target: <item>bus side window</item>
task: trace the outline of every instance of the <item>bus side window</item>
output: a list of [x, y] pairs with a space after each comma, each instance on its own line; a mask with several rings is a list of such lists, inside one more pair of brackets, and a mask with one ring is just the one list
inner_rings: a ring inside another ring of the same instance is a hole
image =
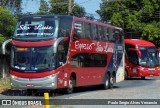
[[103, 41], [107, 42], [109, 39], [109, 32], [107, 27], [104, 27], [104, 36]]
[[80, 39], [80, 38], [84, 38], [83, 34], [82, 30], [83, 32], [83, 23], [78, 21], [74, 23], [74, 38], [73, 36], [74, 40], [74, 41]]
[[103, 26], [99, 26], [99, 40], [104, 41], [104, 27]]
[[98, 30], [98, 25], [96, 25], [96, 32], [94, 40], [99, 40], [99, 30], [98, 32], [99, 28]]
[[138, 64], [138, 55], [136, 51], [128, 51], [127, 55], [128, 53], [128, 59], [131, 63], [136, 64]]
[[91, 24], [87, 23], [84, 23], [84, 26], [85, 30], [84, 28], [85, 34], [85, 38], [88, 39], [92, 39], [91, 32]]
[[117, 29], [117, 30], [114, 31], [115, 35], [116, 43], [118, 44], [122, 44], [123, 42], [122, 37], [123, 39], [123, 36], [122, 31]]
[[109, 42], [112, 42], [113, 36], [113, 29], [111, 28], [109, 28]]
[[71, 61], [71, 67], [75, 68], [80, 67], [80, 65], [79, 54], [75, 54], [77, 55], [72, 56]]
[[97, 33], [97, 29], [95, 24], [93, 24], [91, 25], [92, 31], [92, 39], [95, 40], [96, 40], [97, 36], [98, 36]]
[[58, 65], [59, 66], [60, 66], [65, 63], [66, 63], [68, 51], [68, 42], [66, 41], [64, 42], [63, 42], [58, 45], [58, 50], [57, 48], [58, 52], [58, 56], [57, 54], [58, 63], [57, 61]]
[[114, 32], [114, 36], [115, 42], [116, 44], [120, 44], [120, 39], [121, 41], [120, 37], [121, 39], [120, 35], [120, 31], [119, 30], [115, 30]]
[[59, 28], [59, 32], [58, 37], [62, 37], [66, 36], [69, 37], [71, 33], [72, 23], [72, 21], [68, 19], [61, 19]]

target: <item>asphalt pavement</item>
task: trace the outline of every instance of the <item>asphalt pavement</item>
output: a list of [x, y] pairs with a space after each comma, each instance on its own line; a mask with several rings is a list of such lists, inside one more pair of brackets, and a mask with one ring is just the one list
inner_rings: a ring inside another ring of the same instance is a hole
[[[133, 78], [115, 84], [113, 89], [104, 90], [99, 86], [80, 87], [76, 88], [73, 94], [65, 94], [54, 92], [50, 92], [50, 103], [52, 106], [51, 108], [79, 108], [130, 108], [150, 108], [154, 107], [155, 108], [159, 108], [160, 106], [160, 77], [150, 77], [144, 80], [143, 80], [139, 78]], [[35, 100], [39, 99], [42, 100], [44, 99], [43, 94], [43, 93], [47, 91], [39, 91], [39, 93], [34, 96], [27, 96], [26, 91], [24, 90], [9, 90], [0, 94], [0, 99], [6, 100], [9, 99], [19, 99], [23, 100], [27, 99], [31, 100]], [[44, 108], [44, 106], [39, 105], [29, 106], [25, 105], [21, 106], [19, 105], [13, 106], [5, 106], [0, 105], [0, 108]], [[56, 106], [52, 105], [57, 101]], [[67, 101], [64, 100], [66, 99]]]

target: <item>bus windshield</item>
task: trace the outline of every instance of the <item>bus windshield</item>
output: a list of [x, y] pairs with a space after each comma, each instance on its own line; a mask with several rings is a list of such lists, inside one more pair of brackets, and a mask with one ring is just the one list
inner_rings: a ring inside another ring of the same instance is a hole
[[30, 40], [45, 39], [58, 37], [57, 36], [58, 29], [57, 31], [58, 25], [58, 19], [23, 19], [18, 21], [15, 29], [14, 36], [13, 38], [17, 39]]
[[139, 63], [141, 66], [150, 67], [155, 67], [159, 65], [157, 51], [156, 53], [156, 48], [154, 47], [139, 47], [139, 49], [141, 52], [141, 57], [139, 59]]
[[11, 67], [18, 70], [30, 71], [32, 72], [33, 71], [41, 71], [54, 69], [55, 66], [54, 61], [53, 46], [48, 46], [44, 47], [40, 47], [30, 48], [14, 47], [12, 49], [12, 58]]

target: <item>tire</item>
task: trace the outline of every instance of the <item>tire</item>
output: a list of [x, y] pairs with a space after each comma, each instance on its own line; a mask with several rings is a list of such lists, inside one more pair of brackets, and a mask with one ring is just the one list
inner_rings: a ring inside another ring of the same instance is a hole
[[103, 85], [102, 84], [103, 89], [106, 89], [104, 90], [109, 89], [109, 81], [110, 83], [109, 79], [109, 75], [107, 74], [105, 78], [105, 81]]
[[128, 73], [125, 69], [124, 78], [126, 80], [128, 80], [129, 76], [128, 78]]
[[65, 93], [68, 94], [69, 94], [73, 93], [73, 89], [75, 85], [75, 79], [72, 77], [70, 77], [69, 84], [68, 88], [65, 89]]
[[145, 76], [144, 76], [142, 77], [140, 78], [144, 80], [145, 80]]
[[110, 79], [109, 82], [109, 88], [112, 89], [114, 85], [114, 76], [113, 76], [108, 79]]

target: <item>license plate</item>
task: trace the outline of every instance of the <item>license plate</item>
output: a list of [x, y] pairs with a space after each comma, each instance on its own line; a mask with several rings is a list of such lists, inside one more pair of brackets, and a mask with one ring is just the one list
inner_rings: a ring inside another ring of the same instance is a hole
[[34, 87], [36, 85], [32, 84], [28, 84], [25, 86], [30, 87]]

